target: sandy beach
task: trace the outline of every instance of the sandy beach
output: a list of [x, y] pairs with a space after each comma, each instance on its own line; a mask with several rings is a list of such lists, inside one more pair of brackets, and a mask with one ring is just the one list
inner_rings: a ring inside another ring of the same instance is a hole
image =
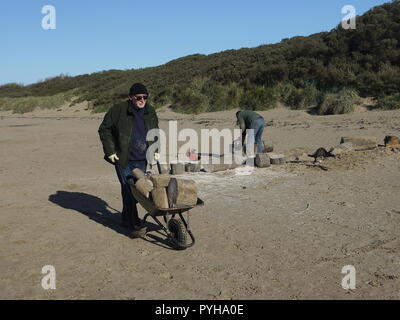
[[[328, 170], [293, 163], [256, 169], [250, 176], [235, 175], [234, 170], [211, 173], [189, 173], [184, 175], [196, 181], [205, 206], [191, 210], [190, 224], [197, 243], [191, 248], [181, 251], [172, 250], [158, 232], [155, 224], [149, 220], [150, 231], [144, 239], [130, 239], [126, 230], [119, 225], [121, 208], [120, 187], [113, 166], [105, 162], [97, 131], [104, 114], [92, 114], [81, 106], [54, 110], [38, 110], [22, 115], [0, 112], [0, 276], [0, 299], [400, 299], [399, 249], [400, 199], [400, 153], [381, 147], [375, 150], [357, 151], [337, 159], [329, 158], [322, 163]], [[352, 135], [376, 136], [382, 144], [386, 135], [400, 136], [400, 111], [360, 111], [348, 115], [317, 116], [301, 111], [279, 108], [261, 112], [268, 124], [264, 132], [264, 140], [274, 145], [275, 151], [288, 155], [304, 152], [311, 153], [320, 147], [329, 148], [339, 144], [341, 137]], [[177, 120], [179, 129], [233, 128], [235, 111], [202, 114], [197, 116], [178, 114], [165, 108], [158, 111], [160, 127], [166, 129], [170, 120]], [[44, 290], [41, 285], [44, 265], [53, 265], [56, 271], [56, 290]], [[342, 289], [342, 267], [352, 265], [356, 270], [356, 290]], [[146, 212], [140, 207], [141, 218]]]

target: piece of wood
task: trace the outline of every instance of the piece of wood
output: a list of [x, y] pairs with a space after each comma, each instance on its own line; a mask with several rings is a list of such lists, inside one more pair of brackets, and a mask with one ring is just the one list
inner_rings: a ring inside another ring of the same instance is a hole
[[140, 178], [135, 184], [136, 189], [143, 195], [148, 198], [149, 197], [149, 193], [153, 190], [153, 184], [150, 179], [144, 178]]
[[167, 195], [167, 191], [165, 187], [160, 187], [153, 189], [151, 192], [152, 198], [154, 203], [157, 208], [164, 209], [169, 208], [168, 198]]
[[169, 183], [171, 178], [169, 175], [165, 174], [160, 174], [162, 175], [152, 175], [150, 178], [153, 184], [154, 188], [167, 187]]
[[188, 172], [196, 172], [200, 171], [201, 166], [200, 163], [201, 162], [193, 162], [189, 163], [186, 163], [185, 166], [185, 171]]
[[271, 154], [273, 155], [269, 155], [270, 159], [270, 163], [275, 165], [284, 164], [285, 162], [285, 156], [281, 154]]
[[202, 168], [205, 172], [215, 172], [229, 170], [231, 167], [231, 165], [227, 164], [204, 164], [203, 163]]
[[197, 201], [197, 187], [195, 181], [182, 179], [171, 178], [167, 189], [167, 193], [169, 205], [169, 207], [175, 207], [183, 205], [187, 205], [189, 206], [196, 205]]
[[264, 153], [260, 153], [256, 154], [255, 162], [256, 166], [260, 168], [269, 167], [271, 165], [271, 161], [268, 155]]
[[171, 163], [171, 170], [173, 175], [183, 174], [185, 171], [185, 164], [183, 163]]
[[141, 169], [137, 168], [136, 168], [132, 170], [132, 173], [136, 180], [139, 180], [145, 178], [145, 174]]
[[160, 174], [170, 174], [171, 169], [169, 164], [162, 164], [158, 162], [157, 164], [158, 168]]
[[342, 137], [340, 143], [352, 143], [353, 146], [355, 151], [374, 149], [378, 146], [378, 140], [376, 137], [370, 136], [351, 136], [349, 137]]

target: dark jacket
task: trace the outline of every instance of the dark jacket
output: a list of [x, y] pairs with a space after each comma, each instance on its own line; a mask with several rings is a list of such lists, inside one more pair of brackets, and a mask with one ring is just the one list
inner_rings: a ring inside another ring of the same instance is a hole
[[[131, 141], [132, 128], [134, 124], [134, 114], [131, 112], [130, 107], [132, 102], [129, 99], [128, 101], [119, 103], [110, 108], [110, 109], [106, 114], [98, 130], [99, 135], [103, 146], [104, 154], [104, 159], [109, 162], [108, 157], [113, 154], [117, 154], [119, 161], [119, 165], [123, 168], [127, 167], [128, 163], [129, 149]], [[144, 112], [144, 118], [145, 126], [147, 131], [153, 129], [158, 128], [158, 118], [154, 109], [151, 105], [146, 104]]]

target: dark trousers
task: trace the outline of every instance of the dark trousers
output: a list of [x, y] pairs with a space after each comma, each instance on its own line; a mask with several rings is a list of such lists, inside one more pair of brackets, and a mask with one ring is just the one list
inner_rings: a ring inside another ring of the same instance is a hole
[[138, 216], [137, 205], [136, 207], [137, 201], [133, 196], [127, 183], [127, 179], [134, 178], [132, 172], [133, 169], [137, 168], [141, 170], [145, 173], [146, 172], [147, 160], [141, 161], [129, 161], [127, 168], [121, 168], [117, 163], [115, 166], [118, 178], [120, 182], [121, 186], [121, 192], [123, 205], [122, 214], [122, 220], [126, 222], [129, 226], [140, 225], [140, 220]]

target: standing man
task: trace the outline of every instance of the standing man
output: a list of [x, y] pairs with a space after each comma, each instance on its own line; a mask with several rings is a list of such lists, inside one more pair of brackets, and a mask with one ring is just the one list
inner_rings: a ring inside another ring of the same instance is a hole
[[257, 153], [263, 153], [263, 144], [262, 139], [265, 122], [264, 118], [256, 112], [248, 110], [240, 111], [236, 112], [237, 123], [240, 127], [242, 131], [242, 144], [243, 146], [246, 136], [247, 130], [250, 130], [247, 139], [246, 149], [246, 153], [250, 152], [251, 156], [253, 153], [250, 149], [254, 150], [254, 143], [258, 144], [257, 145]]
[[148, 96], [148, 92], [145, 86], [140, 83], [134, 83], [129, 91], [128, 101], [116, 104], [106, 113], [98, 131], [103, 146], [104, 154], [104, 159], [110, 163], [115, 165], [116, 172], [121, 185], [121, 190], [123, 206], [122, 213], [122, 224], [131, 229], [131, 237], [134, 238], [145, 236], [146, 230], [139, 217], [136, 205], [137, 201], [133, 197], [127, 182], [128, 178], [133, 178], [132, 170], [138, 168], [145, 172], [147, 163], [146, 152], [150, 145], [146, 140], [147, 132], [152, 129], [158, 129], [158, 119], [154, 108], [147, 104]]

